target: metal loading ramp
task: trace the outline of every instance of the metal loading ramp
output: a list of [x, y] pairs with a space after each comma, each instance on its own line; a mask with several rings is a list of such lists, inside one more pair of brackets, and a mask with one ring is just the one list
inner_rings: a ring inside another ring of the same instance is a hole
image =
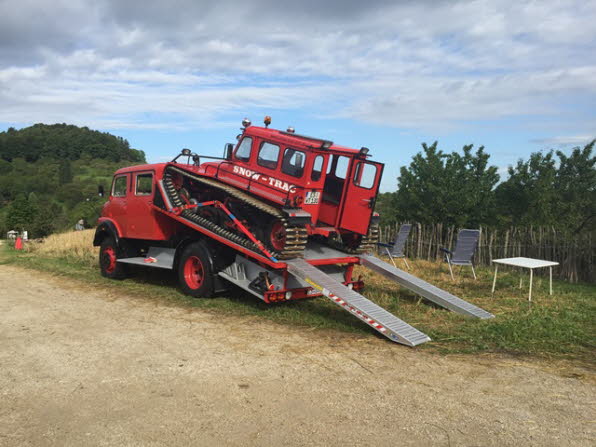
[[360, 255], [361, 265], [381, 274], [420, 295], [430, 301], [450, 310], [464, 315], [477, 317], [483, 319], [493, 318], [494, 315], [439, 288], [430, 284], [371, 255]]
[[301, 258], [285, 261], [289, 273], [307, 282], [335, 303], [349, 312], [391, 340], [412, 347], [430, 341], [430, 337], [411, 326], [363, 296], [327, 275]]

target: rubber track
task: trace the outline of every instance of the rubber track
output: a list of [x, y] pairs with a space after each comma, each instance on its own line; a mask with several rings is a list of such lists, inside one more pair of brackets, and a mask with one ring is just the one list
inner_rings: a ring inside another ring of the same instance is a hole
[[[286, 229], [286, 248], [281, 252], [271, 252], [276, 258], [283, 259], [302, 257], [307, 242], [308, 234], [305, 227], [289, 226], [286, 218], [283, 212], [276, 208], [260, 201], [249, 195], [235, 188], [210, 179], [197, 176], [175, 167], [168, 167], [164, 176], [164, 185], [167, 193], [174, 206], [180, 207], [185, 205], [174, 187], [169, 171], [175, 171], [200, 183], [220, 190], [240, 200], [249, 205], [282, 221]], [[204, 227], [217, 234], [257, 253], [261, 253], [260, 249], [251, 241], [245, 237], [222, 227], [190, 210], [184, 210], [181, 215], [192, 222]]]
[[372, 251], [375, 247], [379, 239], [379, 229], [376, 225], [370, 227], [368, 234], [362, 237], [360, 244], [357, 248], [350, 248], [346, 246], [340, 241], [336, 239], [332, 239], [328, 238], [326, 242], [330, 247], [340, 250], [347, 253], [354, 254], [361, 254], [366, 253]]

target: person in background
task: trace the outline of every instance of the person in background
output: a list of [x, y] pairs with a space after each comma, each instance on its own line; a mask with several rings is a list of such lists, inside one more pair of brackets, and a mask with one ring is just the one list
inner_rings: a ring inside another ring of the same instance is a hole
[[84, 219], [82, 218], [76, 223], [75, 228], [76, 231], [80, 231], [84, 230]]

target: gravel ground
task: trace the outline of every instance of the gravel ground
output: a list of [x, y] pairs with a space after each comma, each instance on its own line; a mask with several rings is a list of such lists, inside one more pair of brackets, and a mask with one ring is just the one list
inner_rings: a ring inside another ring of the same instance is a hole
[[521, 360], [492, 356], [442, 356], [396, 345], [382, 339], [287, 327], [249, 317], [222, 316], [118, 294], [10, 266], [0, 266], [0, 446], [47, 445], [238, 445], [333, 445], [437, 445], [502, 446], [513, 445], [568, 446], [595, 445], [596, 389], [593, 371], [560, 362], [550, 364], [543, 360]]

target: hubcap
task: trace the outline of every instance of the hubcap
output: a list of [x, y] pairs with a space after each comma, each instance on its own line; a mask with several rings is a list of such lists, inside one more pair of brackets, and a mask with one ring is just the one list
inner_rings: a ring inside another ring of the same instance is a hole
[[198, 257], [194, 256], [190, 256], [185, 262], [184, 267], [184, 276], [186, 283], [190, 288], [194, 289], [198, 289], [201, 285], [203, 281], [204, 277], [204, 270], [203, 265], [201, 261]]

